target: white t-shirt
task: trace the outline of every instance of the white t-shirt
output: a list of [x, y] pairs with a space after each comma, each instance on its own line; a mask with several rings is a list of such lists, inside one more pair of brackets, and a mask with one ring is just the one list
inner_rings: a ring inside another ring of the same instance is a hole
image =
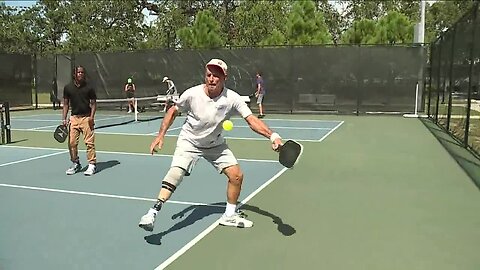
[[187, 89], [180, 97], [176, 104], [179, 111], [187, 113], [187, 117], [185, 122], [179, 135], [179, 140], [185, 140], [198, 147], [209, 148], [217, 146], [225, 142], [222, 133], [222, 124], [224, 120], [230, 119], [233, 115], [238, 114], [245, 118], [253, 113], [248, 106], [242, 99], [240, 95], [231, 89], [225, 88], [218, 97], [211, 99], [204, 91], [205, 84], [201, 84]]

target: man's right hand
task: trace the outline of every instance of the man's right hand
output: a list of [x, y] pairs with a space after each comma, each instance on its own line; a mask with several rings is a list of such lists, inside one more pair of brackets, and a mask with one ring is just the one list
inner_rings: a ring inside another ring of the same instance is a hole
[[[151, 144], [150, 148], [150, 152], [152, 155], [156, 152], [157, 152], [162, 149], [163, 143], [163, 136], [157, 136]], [[158, 150], [155, 148], [158, 147]]]
[[66, 124], [68, 123], [66, 119], [64, 119], [63, 121], [62, 119], [62, 124], [64, 125], [68, 125]]

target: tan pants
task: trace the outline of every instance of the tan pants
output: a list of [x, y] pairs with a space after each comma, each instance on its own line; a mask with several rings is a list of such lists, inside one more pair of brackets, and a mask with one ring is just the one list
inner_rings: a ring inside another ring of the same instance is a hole
[[93, 126], [90, 126], [89, 121], [88, 121], [90, 117], [86, 116], [71, 116], [70, 119], [69, 144], [69, 150], [72, 163], [79, 160], [78, 153], [78, 145], [79, 141], [80, 133], [83, 133], [84, 137], [84, 142], [86, 146], [87, 159], [90, 164], [96, 164], [96, 160], [95, 143], [94, 145], [95, 138]]

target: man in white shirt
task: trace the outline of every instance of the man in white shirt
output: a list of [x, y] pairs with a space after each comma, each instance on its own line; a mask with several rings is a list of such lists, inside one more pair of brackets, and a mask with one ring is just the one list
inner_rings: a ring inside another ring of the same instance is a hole
[[140, 220], [139, 226], [148, 231], [153, 231], [155, 217], [162, 206], [170, 197], [185, 176], [189, 175], [199, 158], [203, 157], [213, 165], [219, 173], [224, 173], [228, 177], [226, 210], [220, 221], [220, 225], [239, 227], [253, 227], [253, 222], [246, 219], [244, 215], [236, 209], [243, 179], [243, 173], [235, 157], [222, 135], [222, 125], [223, 121], [230, 119], [232, 115], [239, 114], [243, 117], [253, 131], [271, 140], [273, 150], [277, 150], [282, 143], [281, 137], [270, 129], [266, 124], [254, 115], [238, 93], [225, 87], [225, 82], [228, 70], [225, 62], [219, 59], [212, 59], [205, 65], [205, 83], [193, 87], [186, 90], [175, 104], [167, 112], [161, 125], [158, 135], [151, 144], [150, 149], [151, 154], [162, 148], [165, 134], [180, 111], [186, 113], [187, 118], [179, 135], [171, 166], [162, 182], [162, 186], [155, 204]]
[[178, 95], [177, 89], [173, 81], [167, 77], [164, 77], [162, 81], [163, 83], [167, 83], [168, 88], [166, 92], [166, 95]]
[[165, 101], [164, 112], [166, 112], [171, 105], [172, 101], [174, 100], [175, 96], [178, 96], [177, 88], [172, 80], [165, 76], [162, 81], [163, 83], [167, 83], [168, 88], [166, 92], [166, 97]]

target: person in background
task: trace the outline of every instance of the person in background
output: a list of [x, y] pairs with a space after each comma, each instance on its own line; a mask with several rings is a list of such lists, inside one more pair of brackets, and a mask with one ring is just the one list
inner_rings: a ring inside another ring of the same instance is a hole
[[[56, 77], [53, 77], [52, 82], [52, 88], [50, 94], [50, 101], [51, 101], [53, 106], [53, 110], [57, 110], [56, 109], [61, 107], [61, 103], [59, 98], [58, 97], [58, 90], [57, 81]], [[58, 103], [58, 108], [57, 106]]]
[[[74, 77], [73, 81], [64, 87], [63, 98], [63, 125], [69, 125], [69, 143], [68, 145], [72, 164], [70, 168], [66, 170], [66, 175], [72, 175], [80, 171], [81, 167], [78, 155], [78, 146], [80, 133], [83, 133], [86, 146], [87, 159], [89, 164], [84, 174], [91, 177], [96, 171], [96, 155], [95, 146], [94, 119], [96, 111], [96, 101], [97, 97], [94, 87], [86, 79], [86, 69], [82, 66], [77, 66], [74, 70]], [[71, 107], [71, 116], [67, 121], [67, 115]]]
[[136, 87], [131, 78], [129, 78], [128, 77], [127, 82], [124, 87], [124, 91], [128, 100], [128, 113], [134, 112], [135, 108], [134, 102]]
[[256, 90], [255, 95], [257, 99], [257, 104], [259, 108], [259, 113], [258, 118], [262, 118], [265, 117], [263, 105], [263, 100], [266, 92], [263, 77], [262, 79], [262, 75], [260, 71], [259, 70], [256, 74]]
[[167, 77], [164, 77], [162, 81], [163, 83], [167, 83], [166, 99], [165, 102], [164, 112], [166, 112], [174, 99], [174, 96], [178, 96], [178, 94], [177, 89], [173, 81]]

